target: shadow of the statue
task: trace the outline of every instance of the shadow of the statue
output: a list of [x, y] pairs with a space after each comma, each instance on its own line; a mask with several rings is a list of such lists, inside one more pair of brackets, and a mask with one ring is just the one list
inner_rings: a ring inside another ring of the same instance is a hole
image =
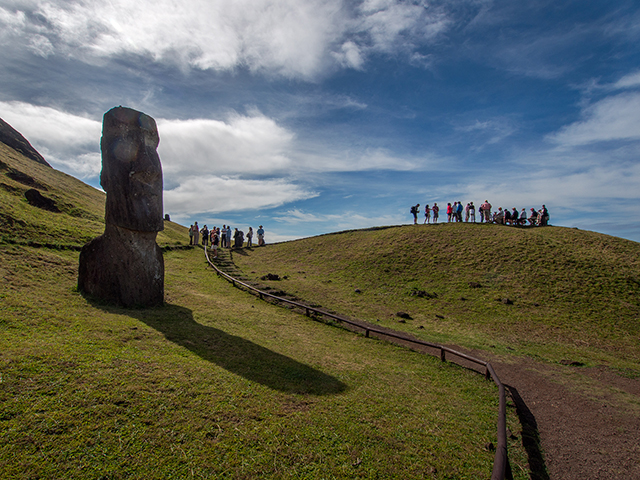
[[145, 309], [127, 309], [89, 300], [96, 307], [108, 312], [127, 315], [137, 319], [164, 335], [166, 339], [189, 350], [202, 358], [246, 379], [263, 385], [275, 390], [287, 393], [321, 395], [337, 394], [346, 390], [346, 385], [334, 377], [241, 337], [230, 334], [214, 327], [203, 325], [195, 321], [191, 310], [181, 306], [171, 304]]

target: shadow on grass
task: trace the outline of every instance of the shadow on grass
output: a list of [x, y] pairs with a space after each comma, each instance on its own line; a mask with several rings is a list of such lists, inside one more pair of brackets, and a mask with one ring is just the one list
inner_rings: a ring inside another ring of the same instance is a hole
[[311, 367], [238, 336], [231, 335], [219, 329], [197, 323], [194, 319], [191, 310], [177, 305], [165, 304], [164, 306], [146, 309], [127, 309], [109, 306], [92, 301], [94, 306], [111, 313], [125, 314], [137, 319], [163, 334], [168, 340], [189, 350], [206, 360], [247, 379], [279, 391], [287, 393], [321, 395], [339, 394], [347, 389], [346, 385], [335, 378]]
[[542, 452], [541, 442], [535, 417], [526, 404], [515, 387], [511, 386], [506, 386], [516, 406], [516, 412], [522, 426], [522, 443], [527, 453], [531, 480], [549, 480], [549, 476], [547, 472], [546, 466]]

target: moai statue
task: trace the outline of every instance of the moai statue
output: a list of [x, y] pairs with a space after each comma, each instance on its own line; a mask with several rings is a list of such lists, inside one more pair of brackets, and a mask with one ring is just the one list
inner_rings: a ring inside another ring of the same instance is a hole
[[96, 298], [128, 307], [135, 306], [152, 306], [162, 304], [164, 297], [164, 267], [162, 253], [156, 242], [157, 232], [163, 230], [163, 184], [161, 163], [156, 150], [159, 142], [156, 124], [152, 117], [129, 108], [117, 107], [104, 114], [101, 144], [102, 158], [101, 184], [107, 195], [105, 214], [105, 233], [83, 246], [80, 254], [78, 284], [79, 290]]

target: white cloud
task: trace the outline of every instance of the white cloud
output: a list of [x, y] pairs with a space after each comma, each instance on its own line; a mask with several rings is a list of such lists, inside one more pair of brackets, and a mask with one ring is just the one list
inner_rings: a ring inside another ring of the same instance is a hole
[[191, 176], [184, 180], [174, 189], [164, 191], [165, 211], [171, 214], [182, 215], [189, 213], [206, 213], [213, 214], [230, 211], [253, 210], [276, 207], [285, 203], [315, 197], [316, 193], [283, 179], [249, 180], [236, 177], [220, 177], [212, 175]]
[[169, 175], [180, 177], [198, 172], [207, 175], [247, 174], [254, 175], [283, 173], [291, 164], [290, 154], [294, 137], [291, 132], [276, 124], [274, 120], [255, 112], [249, 116], [234, 114], [226, 121], [204, 119], [182, 120], [158, 120], [160, 143], [158, 150], [165, 172]]
[[339, 51], [332, 54], [338, 61], [341, 66], [352, 68], [357, 70], [362, 69], [364, 62], [360, 49], [353, 41], [347, 41], [340, 47]]
[[631, 88], [640, 87], [640, 71], [638, 71], [633, 73], [626, 75], [619, 80], [615, 83], [611, 86], [616, 89], [624, 89]]
[[318, 224], [324, 224], [326, 231], [335, 231], [365, 228], [375, 226], [396, 225], [403, 222], [406, 218], [393, 215], [365, 216], [361, 214], [350, 211], [342, 212], [338, 214], [317, 214], [304, 212], [298, 209], [292, 209], [277, 214], [272, 217], [272, 220], [289, 225]]
[[14, 128], [26, 137], [29, 142], [40, 152], [51, 165], [83, 178], [97, 175], [101, 167], [99, 151], [101, 132], [101, 122], [48, 107], [37, 106], [21, 102], [0, 102], [0, 116]]
[[427, 44], [448, 27], [448, 21], [442, 12], [409, 2], [397, 1], [366, 1], [354, 9], [344, 0], [193, 0], [185, 3], [172, 0], [112, 0], [108, 2], [93, 0], [37, 1], [15, 0], [10, 8], [0, 8], [0, 29], [4, 30], [4, 36], [22, 36], [22, 42], [38, 55], [45, 56], [56, 54], [75, 58], [91, 63], [101, 59], [127, 54], [148, 56], [159, 62], [170, 62], [185, 68], [228, 70], [245, 67], [253, 71], [309, 79], [324, 75], [334, 66], [362, 69], [368, 52], [381, 52], [391, 55], [401, 52], [411, 55], [415, 48]]
[[574, 146], [591, 144], [597, 142], [616, 140], [640, 140], [640, 93], [625, 93], [605, 98], [585, 108], [582, 113], [583, 119], [563, 128], [558, 132], [547, 137], [551, 141], [566, 146]]
[[365, 0], [360, 7], [362, 16], [356, 20], [360, 21], [359, 32], [366, 34], [373, 50], [389, 53], [397, 51], [398, 47], [404, 48], [412, 46], [414, 42], [421, 43], [433, 38], [446, 29], [449, 22], [443, 13], [434, 9], [428, 10], [426, 4], [417, 4], [409, 2], [399, 2], [392, 0]]
[[488, 144], [496, 144], [513, 134], [517, 129], [513, 121], [507, 118], [495, 118], [481, 121], [476, 119], [475, 122], [469, 124], [456, 126], [456, 130], [467, 133], [471, 133], [478, 132], [481, 136], [483, 145]]

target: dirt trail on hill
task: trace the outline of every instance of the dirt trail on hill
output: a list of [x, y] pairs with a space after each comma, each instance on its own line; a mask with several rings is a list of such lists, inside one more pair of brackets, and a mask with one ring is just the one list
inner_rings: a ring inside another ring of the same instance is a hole
[[[507, 363], [478, 350], [474, 354], [491, 362], [502, 382], [507, 386], [518, 407], [518, 413], [524, 428], [523, 441], [528, 452], [532, 479], [571, 480], [640, 479], [640, 380], [624, 378], [604, 367], [594, 368], [549, 365], [518, 357], [513, 359], [514, 363]], [[536, 431], [539, 436], [539, 447], [534, 438]], [[540, 463], [546, 463], [546, 472]]]

